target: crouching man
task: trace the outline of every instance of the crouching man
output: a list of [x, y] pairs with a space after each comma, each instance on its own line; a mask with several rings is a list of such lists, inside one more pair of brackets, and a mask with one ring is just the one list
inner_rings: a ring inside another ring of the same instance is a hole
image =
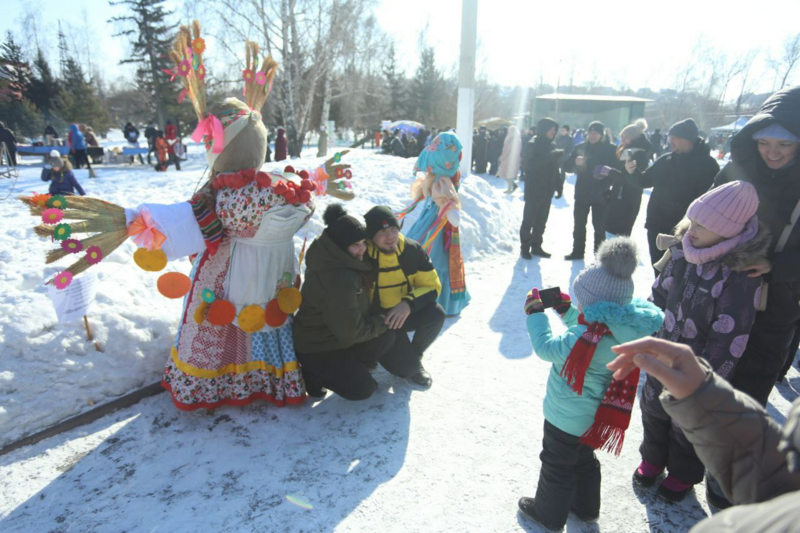
[[[419, 243], [403, 236], [400, 232], [399, 223], [390, 209], [385, 206], [375, 206], [364, 216], [367, 228], [368, 246], [365, 260], [372, 265], [373, 282], [370, 297], [372, 314], [383, 315], [388, 328], [405, 334], [398, 335], [392, 350], [410, 351], [420, 359], [419, 372], [408, 379], [420, 385], [430, 386], [432, 382], [431, 376], [422, 366], [421, 359], [424, 353], [435, 340], [443, 326], [445, 315], [443, 308], [436, 301], [442, 289], [440, 280], [428, 256]], [[405, 333], [414, 331], [413, 341]]]

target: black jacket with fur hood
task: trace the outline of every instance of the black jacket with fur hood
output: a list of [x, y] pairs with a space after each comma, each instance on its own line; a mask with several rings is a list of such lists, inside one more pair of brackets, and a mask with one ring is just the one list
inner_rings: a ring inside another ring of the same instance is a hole
[[[700, 265], [691, 264], [685, 258], [681, 241], [689, 226], [688, 220], [684, 220], [677, 226], [671, 242], [663, 243], [669, 245], [668, 260], [652, 291], [651, 301], [665, 312], [665, 320], [656, 337], [690, 346], [696, 355], [708, 361], [716, 373], [729, 381], [733, 376], [736, 366], [746, 347], [750, 331], [755, 319], [762, 289], [762, 278], [751, 278], [745, 269], [768, 255], [771, 239], [769, 229], [761, 222], [756, 236], [729, 253], [713, 261]], [[667, 416], [658, 400], [663, 387], [655, 378], [648, 376], [642, 395], [642, 409], [663, 419]]]

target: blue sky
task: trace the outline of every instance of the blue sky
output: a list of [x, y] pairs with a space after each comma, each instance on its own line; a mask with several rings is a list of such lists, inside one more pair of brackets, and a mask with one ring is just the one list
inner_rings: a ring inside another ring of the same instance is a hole
[[[751, 1], [710, 2], [679, 0], [664, 2], [539, 1], [529, 0], [479, 0], [479, 71], [495, 82], [506, 85], [534, 85], [540, 78], [554, 86], [559, 78], [566, 84], [572, 70], [576, 82], [594, 79], [602, 85], [657, 88], [670, 86], [677, 70], [688, 61], [692, 49], [701, 33], [709, 44], [733, 56], [758, 46], [774, 56], [787, 35], [800, 30], [795, 24], [800, 11], [797, 0], [772, 0], [763, 8]], [[379, 25], [397, 41], [399, 57], [410, 74], [417, 65], [419, 34], [427, 27], [427, 42], [435, 47], [440, 65], [448, 71], [457, 64], [460, 39], [461, 0], [379, 0], [374, 10]], [[123, 11], [123, 7], [112, 7], [104, 0], [70, 0], [66, 10], [64, 0], [37, 0], [36, 5], [44, 26], [45, 40], [57, 59], [55, 35], [59, 19], [78, 33], [87, 29], [95, 60], [110, 78], [126, 74], [126, 68], [117, 65], [127, 51], [124, 39], [111, 37], [115, 28], [106, 20]], [[27, 0], [4, 0], [4, 15], [0, 21], [0, 31], [11, 30], [22, 36], [21, 19]], [[772, 88], [773, 76], [765, 73], [759, 81], [760, 88], [766, 92]], [[174, 0], [167, 3], [188, 18], [181, 0]], [[800, 80], [800, 72], [793, 79]]]

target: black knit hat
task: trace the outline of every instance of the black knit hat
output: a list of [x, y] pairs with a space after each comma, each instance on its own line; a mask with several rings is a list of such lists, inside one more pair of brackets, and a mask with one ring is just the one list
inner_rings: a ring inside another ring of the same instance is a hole
[[603, 123], [599, 121], [593, 121], [588, 125], [587, 129], [587, 133], [590, 132], [594, 131], [602, 135], [604, 134], [605, 127]]
[[399, 222], [390, 208], [386, 206], [375, 206], [367, 212], [364, 216], [366, 222], [367, 232], [367, 237], [372, 239], [377, 232], [392, 227], [400, 228]]
[[536, 128], [536, 135], [544, 137], [550, 130], [554, 128], [558, 129], [558, 123], [554, 120], [548, 117], [540, 119], [537, 123]]
[[693, 119], [688, 118], [672, 125], [668, 133], [669, 136], [677, 137], [694, 142], [698, 139], [699, 133], [698, 127]]
[[329, 236], [340, 249], [346, 250], [351, 245], [359, 241], [366, 239], [366, 234], [364, 224], [356, 218], [347, 214], [347, 213], [340, 203], [328, 205], [323, 215], [323, 219], [327, 226], [326, 230]]

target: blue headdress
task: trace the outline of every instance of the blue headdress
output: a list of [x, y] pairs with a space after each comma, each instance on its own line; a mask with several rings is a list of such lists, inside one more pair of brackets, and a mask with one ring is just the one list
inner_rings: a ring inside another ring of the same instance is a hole
[[459, 169], [459, 164], [461, 156], [462, 145], [457, 136], [451, 132], [443, 132], [438, 134], [435, 138], [420, 154], [414, 168], [414, 172], [429, 172], [436, 175], [451, 177], [455, 176]]

